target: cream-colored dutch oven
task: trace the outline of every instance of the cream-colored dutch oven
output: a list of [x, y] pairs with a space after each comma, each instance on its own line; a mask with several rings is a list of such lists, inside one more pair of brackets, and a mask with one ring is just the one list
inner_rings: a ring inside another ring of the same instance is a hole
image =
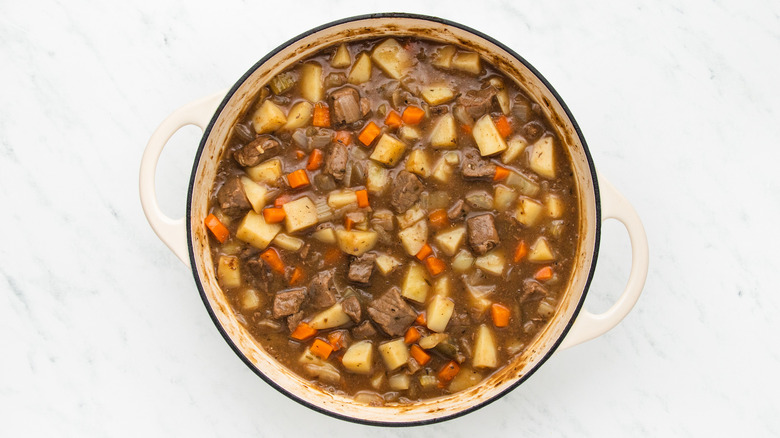
[[[206, 307], [217, 327], [238, 356], [267, 383], [304, 405], [329, 415], [361, 423], [395, 425], [408, 425], [435, 422], [465, 414], [495, 400], [524, 381], [558, 349], [568, 348], [601, 335], [617, 325], [633, 307], [643, 288], [648, 266], [648, 245], [641, 222], [633, 208], [615, 188], [596, 172], [585, 142], [574, 119], [559, 96], [541, 75], [515, 52], [489, 37], [464, 26], [433, 17], [404, 14], [377, 14], [350, 18], [327, 24], [298, 36], [271, 52], [250, 69], [227, 93], [222, 92], [185, 105], [167, 118], [151, 137], [143, 156], [140, 175], [140, 193], [143, 208], [150, 224], [160, 238], [192, 271]], [[271, 78], [299, 60], [335, 43], [390, 35], [399, 36], [416, 36], [464, 46], [479, 53], [510, 76], [539, 103], [570, 152], [575, 170], [581, 218], [580, 237], [575, 271], [552, 321], [525, 353], [478, 385], [459, 393], [408, 405], [369, 406], [357, 403], [350, 398], [321, 391], [287, 369], [267, 354], [238, 321], [216, 279], [206, 229], [203, 224], [210, 192], [223, 146], [227, 144], [233, 126], [260, 88]], [[631, 272], [624, 292], [610, 309], [599, 315], [581, 309], [594, 271], [599, 245], [601, 222], [610, 218], [619, 220], [627, 228], [632, 248]], [[186, 125], [195, 125], [205, 130], [194, 163], [187, 198], [186, 218], [172, 219], [162, 213], [155, 197], [154, 178], [158, 158], [167, 141], [177, 130]]]

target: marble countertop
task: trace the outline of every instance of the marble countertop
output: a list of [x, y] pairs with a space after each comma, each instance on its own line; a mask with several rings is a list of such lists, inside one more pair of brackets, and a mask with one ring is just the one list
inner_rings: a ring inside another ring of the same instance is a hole
[[[650, 244], [651, 263], [645, 291], [630, 316], [601, 338], [559, 353], [514, 392], [479, 411], [438, 425], [408, 429], [371, 428], [333, 419], [298, 405], [264, 383], [235, 356], [213, 325], [196, 290], [190, 271], [157, 239], [144, 218], [137, 193], [140, 157], [152, 131], [174, 108], [231, 85], [264, 53], [307, 29], [338, 18], [388, 9], [386, 2], [221, 2], [102, 2], [45, 0], [38, 2], [6, 1], [0, 8], [0, 194], [4, 209], [0, 237], [0, 425], [3, 436], [300, 436], [322, 435], [429, 436], [467, 437], [489, 431], [506, 436], [780, 436], [780, 289], [777, 222], [780, 210], [780, 3], [764, 1], [682, 2], [658, 1], [530, 2], [394, 1], [392, 9], [440, 16], [484, 31], [515, 49], [543, 73], [569, 105], [582, 128], [597, 166], [633, 204], [644, 221]], [[189, 173], [200, 131], [190, 127], [176, 134], [161, 158], [156, 187], [164, 211], [174, 217], [183, 215]], [[607, 309], [627, 280], [630, 255], [627, 236], [621, 225], [606, 223], [597, 273], [585, 306], [595, 311]]]

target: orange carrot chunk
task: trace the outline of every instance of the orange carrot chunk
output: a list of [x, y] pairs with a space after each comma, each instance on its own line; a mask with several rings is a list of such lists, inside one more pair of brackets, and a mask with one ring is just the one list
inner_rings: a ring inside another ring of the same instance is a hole
[[426, 315], [424, 311], [417, 315], [417, 317], [415, 320], [415, 324], [420, 325], [426, 325]]
[[288, 182], [290, 187], [295, 188], [303, 187], [309, 185], [310, 183], [307, 173], [304, 169], [299, 169], [287, 175]]
[[550, 280], [553, 276], [553, 271], [551, 267], [549, 266], [545, 266], [540, 269], [534, 274], [534, 278], [539, 281], [545, 281]]
[[524, 241], [520, 241], [517, 246], [514, 253], [513, 260], [516, 263], [520, 262], [526, 255], [528, 251], [528, 249], [527, 245]]
[[317, 103], [314, 107], [312, 121], [312, 125], [316, 127], [323, 127], [327, 128], [330, 127], [330, 114], [328, 106], [322, 103]]
[[323, 152], [319, 149], [314, 149], [311, 153], [307, 162], [306, 169], [310, 171], [316, 170], [320, 168], [323, 162]]
[[355, 221], [349, 217], [346, 217], [345, 220], [345, 227], [346, 231], [351, 231], [355, 223]]
[[305, 322], [301, 322], [291, 334], [291, 338], [298, 340], [305, 340], [310, 338], [317, 334], [317, 330], [311, 327]]
[[419, 364], [423, 366], [427, 364], [431, 360], [431, 356], [420, 347], [416, 344], [411, 346], [410, 351], [411, 355]]
[[358, 137], [358, 140], [366, 146], [370, 146], [376, 137], [380, 134], [381, 130], [374, 122], [370, 122], [361, 132]]
[[404, 338], [404, 342], [407, 344], [411, 344], [417, 341], [421, 336], [418, 330], [414, 327], [410, 327], [406, 332]]
[[387, 115], [387, 116], [384, 122], [386, 126], [392, 127], [393, 128], [397, 128], [401, 126], [402, 124], [402, 119], [400, 115], [396, 112], [394, 111], [390, 111]]
[[295, 150], [296, 157], [297, 159], [301, 159], [306, 156], [305, 152], [301, 150]]
[[435, 277], [442, 273], [446, 268], [446, 264], [443, 260], [432, 256], [425, 259], [425, 263], [426, 267], [431, 275]]
[[429, 216], [429, 223], [433, 229], [443, 229], [449, 225], [449, 219], [446, 210], [442, 209], [437, 209], [432, 212]]
[[425, 111], [418, 107], [414, 106], [407, 106], [403, 112], [402, 117], [402, 121], [407, 124], [412, 125], [420, 123], [423, 119], [425, 115]]
[[342, 145], [348, 146], [351, 144], [352, 138], [352, 134], [348, 131], [337, 131], [334, 135], [334, 140], [339, 143], [344, 144]]
[[270, 207], [263, 210], [263, 215], [265, 222], [270, 224], [279, 223], [285, 219], [286, 215], [285, 211], [281, 208], [275, 207]]
[[438, 375], [438, 379], [442, 382], [448, 382], [452, 380], [460, 372], [460, 368], [457, 362], [452, 360], [443, 366], [444, 367], [439, 371]]
[[325, 360], [329, 357], [333, 350], [333, 347], [329, 343], [322, 340], [322, 339], [316, 338], [310, 347], [310, 351], [315, 355]]
[[496, 327], [504, 327], [508, 326], [511, 313], [509, 308], [501, 304], [497, 303], [493, 303], [491, 306], [491, 315], [493, 323]]
[[204, 219], [204, 223], [209, 230], [220, 243], [224, 243], [228, 239], [229, 235], [229, 231], [214, 214], [210, 214]]
[[292, 273], [290, 278], [289, 283], [291, 286], [300, 283], [304, 276], [304, 272], [302, 268], [300, 266], [296, 266]]
[[496, 169], [493, 179], [495, 181], [500, 181], [505, 179], [509, 176], [510, 172], [509, 169], [499, 166], [497, 166]]
[[363, 189], [364, 190], [359, 190], [355, 192], [355, 193], [357, 197], [358, 206], [361, 208], [369, 207], [370, 205], [367, 190]]
[[506, 116], [502, 115], [495, 121], [495, 125], [500, 135], [504, 138], [508, 137], [511, 134], [512, 130], [511, 126]]
[[426, 243], [420, 250], [416, 255], [416, 256], [420, 261], [424, 260], [433, 253], [432, 247], [428, 244]]
[[345, 336], [343, 331], [338, 330], [330, 333], [327, 336], [329, 344], [332, 346], [334, 351], [337, 351], [346, 346]]
[[285, 266], [278, 253], [275, 248], [270, 248], [260, 254], [260, 258], [266, 262], [272, 270], [278, 273], [283, 275], [285, 271]]

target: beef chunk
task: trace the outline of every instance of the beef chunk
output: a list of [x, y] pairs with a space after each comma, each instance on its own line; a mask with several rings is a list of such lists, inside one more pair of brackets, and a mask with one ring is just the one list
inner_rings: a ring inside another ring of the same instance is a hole
[[341, 303], [342, 309], [355, 323], [359, 322], [362, 318], [362, 311], [360, 303], [356, 296], [352, 295], [347, 298]]
[[490, 214], [483, 214], [481, 215], [472, 217], [467, 220], [469, 244], [476, 253], [482, 255], [495, 247], [500, 241], [494, 222], [494, 217]]
[[362, 116], [362, 117], [366, 117], [371, 111], [371, 104], [370, 100], [366, 97], [362, 97], [359, 101], [360, 108]]
[[381, 297], [372, 301], [368, 307], [368, 313], [373, 322], [380, 326], [381, 329], [390, 336], [402, 336], [412, 324], [416, 318], [416, 313], [402, 298], [397, 288], [392, 288]]
[[242, 270], [243, 277], [246, 281], [261, 292], [266, 294], [268, 291], [268, 284], [270, 280], [270, 273], [267, 268], [265, 263], [257, 257], [245, 258], [244, 265], [245, 269]]
[[405, 170], [401, 170], [393, 181], [392, 190], [392, 196], [391, 203], [397, 213], [402, 214], [417, 202], [423, 189], [423, 185], [417, 176]]
[[468, 213], [469, 211], [468, 205], [467, 207], [462, 199], [458, 199], [447, 211], [448, 218], [453, 221], [466, 219], [465, 218]]
[[325, 78], [324, 83], [325, 88], [327, 89], [344, 85], [347, 81], [347, 77], [345, 73], [341, 72], [333, 73], [328, 74]]
[[377, 256], [374, 254], [366, 253], [359, 257], [353, 258], [349, 266], [348, 279], [352, 282], [365, 285], [368, 284], [374, 268], [374, 263]]
[[276, 293], [273, 305], [273, 318], [279, 318], [291, 315], [299, 311], [300, 308], [307, 296], [305, 288], [297, 288]]
[[332, 144], [327, 156], [324, 171], [324, 173], [329, 174], [337, 181], [341, 181], [344, 177], [348, 160], [348, 151], [346, 146], [337, 142]]
[[304, 313], [303, 311], [299, 311], [287, 317], [287, 326], [291, 334], [297, 327], [303, 319]]
[[357, 90], [349, 86], [332, 91], [330, 95], [330, 100], [332, 111], [333, 122], [335, 125], [350, 124], [359, 120], [363, 117], [360, 102], [360, 96]]
[[233, 176], [224, 183], [217, 194], [217, 199], [222, 210], [227, 216], [240, 216], [252, 207], [244, 192], [243, 185], [240, 180], [239, 176]]
[[527, 140], [529, 144], [534, 142], [540, 138], [544, 134], [545, 130], [544, 126], [540, 122], [536, 121], [530, 121], [523, 126], [521, 130], [523, 137]]
[[522, 294], [520, 299], [520, 303], [533, 300], [539, 300], [545, 298], [548, 294], [547, 289], [542, 285], [536, 281], [531, 279], [528, 279], [523, 282], [522, 290]]
[[461, 96], [457, 99], [457, 103], [462, 106], [465, 110], [472, 118], [477, 119], [486, 114], [490, 111], [493, 103], [493, 97], [497, 94], [497, 90], [493, 86], [489, 86], [480, 90], [472, 90]]
[[262, 162], [264, 158], [277, 151], [280, 145], [279, 141], [268, 135], [258, 135], [249, 143], [234, 152], [233, 156], [240, 165], [246, 167], [256, 166]]
[[308, 293], [311, 298], [312, 305], [317, 308], [330, 307], [336, 303], [336, 292], [337, 292], [333, 278], [333, 271], [321, 271], [311, 280], [308, 286]]
[[482, 158], [478, 152], [473, 149], [468, 149], [463, 155], [461, 168], [461, 172], [465, 178], [472, 179], [491, 179], [494, 177], [496, 170], [496, 165], [486, 159]]
[[366, 320], [351, 330], [352, 336], [357, 339], [364, 339], [373, 337], [378, 333], [370, 321]]

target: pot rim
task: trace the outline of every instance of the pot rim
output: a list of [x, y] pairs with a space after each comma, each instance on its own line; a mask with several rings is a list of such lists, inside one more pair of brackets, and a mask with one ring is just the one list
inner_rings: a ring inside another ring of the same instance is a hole
[[185, 224], [191, 224], [192, 199], [196, 176], [206, 143], [218, 118], [231, 98], [241, 85], [258, 69], [280, 51], [306, 37], [331, 27], [356, 21], [380, 18], [397, 18], [427, 21], [461, 29], [498, 46], [529, 69], [535, 77], [539, 79], [555, 98], [570, 121], [582, 146], [587, 162], [593, 185], [596, 218], [594, 242], [591, 264], [582, 294], [569, 320], [552, 346], [528, 371], [505, 389], [490, 398], [458, 412], [424, 420], [397, 422], [374, 421], [333, 412], [295, 395], [271, 379], [258, 369], [254, 365], [235, 343], [222, 326], [209, 301], [198, 273], [191, 228], [187, 226], [186, 235], [190, 264], [195, 282], [204, 305], [212, 321], [233, 352], [258, 376], [266, 383], [287, 397], [308, 408], [331, 417], [363, 425], [378, 426], [405, 427], [433, 424], [457, 418], [475, 411], [496, 401], [515, 389], [537, 371], [556, 351], [570, 330], [583, 306], [593, 278], [598, 258], [602, 220], [600, 191], [596, 172], [592, 157], [582, 132], [568, 107], [558, 93], [541, 73], [515, 51], [499, 41], [475, 29], [443, 18], [419, 14], [396, 12], [357, 15], [329, 22], [306, 31], [286, 41], [270, 51], [245, 72], [229, 90], [219, 105], [204, 132], [195, 155], [187, 193]]

